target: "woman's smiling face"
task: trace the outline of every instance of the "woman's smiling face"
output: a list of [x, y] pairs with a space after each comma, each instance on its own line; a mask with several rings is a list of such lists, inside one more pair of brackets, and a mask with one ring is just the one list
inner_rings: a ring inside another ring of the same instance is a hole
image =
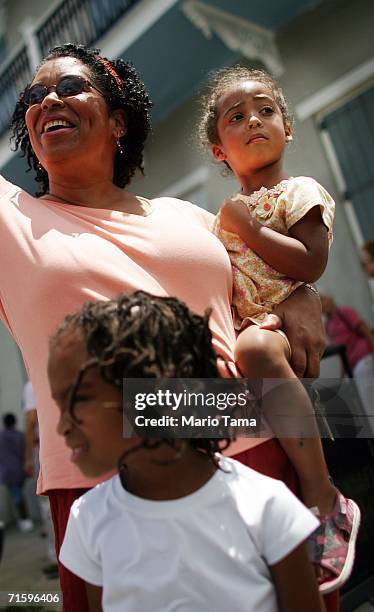
[[[113, 159], [115, 151], [115, 144], [118, 133], [118, 117], [109, 111], [106, 100], [100, 92], [89, 84], [93, 82], [90, 69], [76, 58], [67, 56], [49, 60], [40, 67], [31, 84], [42, 84], [48, 88], [48, 92], [40, 103], [30, 105], [26, 113], [26, 123], [33, 149], [40, 162], [47, 170], [51, 164], [58, 163], [78, 158], [82, 164], [82, 171], [88, 158], [93, 155], [97, 159]], [[65, 76], [77, 76], [87, 81], [82, 92], [78, 94], [65, 97], [59, 96], [56, 91], [56, 86]]]

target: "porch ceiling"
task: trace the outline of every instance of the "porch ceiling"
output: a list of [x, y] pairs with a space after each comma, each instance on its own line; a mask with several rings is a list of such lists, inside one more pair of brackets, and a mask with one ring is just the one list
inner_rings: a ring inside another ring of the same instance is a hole
[[261, 26], [275, 31], [285, 25], [300, 14], [312, 9], [316, 6], [321, 3], [321, 0], [275, 0], [266, 2], [265, 0], [204, 0], [204, 2], [222, 10], [229, 12], [243, 18], [254, 22]]
[[[120, 55], [124, 58], [133, 61], [143, 78], [154, 102], [153, 117], [154, 124], [163, 119], [183, 102], [200, 89], [209, 71], [234, 63], [242, 57], [242, 52], [230, 50], [214, 32], [210, 39], [205, 37], [201, 30], [194, 26], [181, 9], [184, 0], [180, 0], [170, 9], [148, 30]], [[204, 4], [251, 22], [275, 33], [300, 14], [314, 8], [322, 0], [277, 0], [266, 3], [262, 0], [203, 0]]]

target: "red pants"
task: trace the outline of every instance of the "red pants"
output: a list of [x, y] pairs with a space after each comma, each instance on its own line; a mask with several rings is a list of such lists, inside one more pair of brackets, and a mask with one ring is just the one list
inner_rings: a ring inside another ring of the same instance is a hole
[[[293, 467], [278, 442], [272, 439], [252, 449], [237, 454], [234, 458], [246, 465], [266, 475], [283, 481], [293, 492], [297, 493], [297, 477]], [[51, 507], [52, 518], [55, 530], [57, 557], [59, 552], [64, 536], [71, 506], [73, 501], [85, 493], [87, 489], [58, 489], [48, 491]], [[63, 612], [89, 612], [84, 582], [59, 563], [59, 571], [61, 588], [63, 595]], [[339, 612], [339, 591], [325, 596], [326, 612]]]
[[[56, 551], [58, 560], [60, 550], [64, 537], [71, 507], [74, 501], [79, 497], [85, 493], [88, 489], [57, 489], [48, 491], [51, 509], [52, 520], [54, 526]], [[70, 571], [58, 561], [60, 582], [63, 599], [63, 612], [89, 612], [89, 608], [86, 593], [85, 582]]]

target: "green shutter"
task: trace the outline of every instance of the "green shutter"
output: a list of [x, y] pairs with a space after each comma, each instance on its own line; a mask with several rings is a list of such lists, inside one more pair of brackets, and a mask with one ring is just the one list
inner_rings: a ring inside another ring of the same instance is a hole
[[372, 87], [335, 111], [325, 117], [322, 127], [328, 131], [331, 139], [347, 186], [346, 198], [352, 202], [355, 212], [365, 240], [374, 238], [374, 87]]

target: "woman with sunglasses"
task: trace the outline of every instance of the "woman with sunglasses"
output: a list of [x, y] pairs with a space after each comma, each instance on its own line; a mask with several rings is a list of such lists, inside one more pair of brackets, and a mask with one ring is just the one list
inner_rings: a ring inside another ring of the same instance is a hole
[[[120, 293], [141, 289], [157, 295], [176, 295], [198, 313], [203, 313], [208, 306], [212, 307], [211, 327], [216, 351], [232, 362], [235, 339], [230, 310], [232, 277], [230, 264], [224, 248], [211, 232], [214, 216], [190, 203], [164, 197], [152, 200], [132, 194], [127, 187], [135, 172], [143, 169], [143, 149], [150, 127], [150, 100], [134, 68], [122, 60], [110, 61], [100, 56], [98, 51], [71, 44], [53, 49], [43, 61], [30, 85], [21, 94], [11, 121], [16, 148], [23, 152], [39, 186], [38, 196], [34, 197], [3, 179], [0, 183], [0, 316], [19, 344], [38, 398], [41, 464], [39, 492], [49, 495], [55, 528], [57, 549], [61, 546], [71, 503], [97, 481], [84, 477], [75, 466], [74, 459], [86, 449], [74, 448], [71, 457], [56, 432], [58, 410], [50, 396], [46, 374], [49, 337], [67, 313], [77, 309], [87, 300], [112, 298]], [[301, 288], [277, 309], [293, 348], [294, 368], [299, 375], [314, 376], [318, 374], [319, 356], [324, 347], [319, 300], [308, 288]], [[295, 475], [276, 441], [246, 440], [238, 441], [234, 451], [239, 459], [252, 467], [295, 486]], [[61, 566], [60, 574], [65, 610], [87, 610], [85, 585]], [[27, 294], [27, 301], [19, 299], [20, 279]], [[271, 324], [276, 325], [281, 322], [275, 317]]]

